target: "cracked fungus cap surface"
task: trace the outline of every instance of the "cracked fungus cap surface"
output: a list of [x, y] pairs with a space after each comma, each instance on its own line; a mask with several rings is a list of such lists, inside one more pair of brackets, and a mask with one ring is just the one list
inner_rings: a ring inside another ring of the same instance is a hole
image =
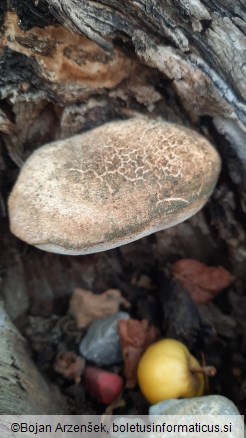
[[111, 122], [80, 135], [48, 144], [40, 148], [32, 154], [23, 167], [9, 199], [9, 212], [12, 232], [21, 239], [28, 243], [46, 251], [75, 255], [92, 253], [116, 247], [179, 223], [194, 215], [206, 202], [214, 189], [220, 169], [220, 159], [218, 153], [208, 141], [196, 132], [174, 124], [137, 118], [124, 121]]

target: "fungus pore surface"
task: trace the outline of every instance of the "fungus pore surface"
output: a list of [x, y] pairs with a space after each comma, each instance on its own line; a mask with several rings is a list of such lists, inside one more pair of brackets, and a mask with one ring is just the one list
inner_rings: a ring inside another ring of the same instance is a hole
[[134, 118], [128, 120], [108, 123], [88, 132], [43, 146], [33, 153], [25, 163], [9, 198], [9, 212], [12, 232], [21, 239], [46, 251], [75, 255], [92, 253], [116, 247], [179, 223], [194, 215], [206, 202], [214, 189], [220, 169], [220, 158], [213, 146], [203, 137], [195, 131], [173, 124], [141, 118]]

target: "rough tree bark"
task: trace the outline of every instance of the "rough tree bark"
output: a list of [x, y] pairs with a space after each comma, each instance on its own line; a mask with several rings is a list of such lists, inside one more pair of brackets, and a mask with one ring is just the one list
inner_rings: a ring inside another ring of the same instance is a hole
[[4, 414], [13, 415], [17, 413], [30, 415], [39, 414], [61, 414], [67, 409], [66, 404], [57, 389], [48, 384], [39, 373], [30, 359], [25, 342], [7, 315], [1, 299], [0, 304], [0, 341], [1, 361], [0, 368], [1, 382], [0, 405], [0, 414]]
[[[126, 118], [138, 112], [184, 124], [199, 130], [216, 145], [222, 157], [223, 167], [219, 183], [210, 201], [204, 210], [187, 222], [150, 238], [122, 248], [121, 253], [130, 259], [132, 248], [139, 248], [162, 262], [173, 257], [192, 257], [229, 266], [236, 278], [238, 287], [245, 281], [246, 242], [244, 216], [246, 209], [245, 185], [246, 181], [246, 9], [245, 1], [209, 0], [104, 0], [100, 1], [84, 0], [2, 0], [0, 6], [0, 171], [1, 239], [3, 264], [8, 265], [10, 247], [19, 255], [20, 248], [9, 234], [7, 217], [6, 200], [19, 168], [32, 151], [46, 142], [70, 136], [116, 118]], [[47, 293], [65, 293], [68, 282], [62, 269], [62, 260], [57, 256], [53, 257], [53, 273], [44, 270], [50, 264], [44, 256], [35, 252], [33, 258], [25, 263], [18, 258], [18, 269], [30, 268]], [[28, 299], [14, 311], [9, 303], [13, 287], [7, 293], [8, 277], [1, 286], [12, 317], [16, 320], [29, 304]], [[89, 256], [81, 261], [85, 273], [83, 281], [92, 287], [89, 269], [102, 263], [100, 256]], [[52, 280], [58, 273], [62, 279], [59, 286], [51, 288]], [[39, 289], [36, 282], [31, 295], [40, 300]], [[70, 261], [70, 273], [76, 271], [76, 261]], [[112, 251], [110, 262], [118, 266]], [[109, 267], [105, 261], [104, 270]]]

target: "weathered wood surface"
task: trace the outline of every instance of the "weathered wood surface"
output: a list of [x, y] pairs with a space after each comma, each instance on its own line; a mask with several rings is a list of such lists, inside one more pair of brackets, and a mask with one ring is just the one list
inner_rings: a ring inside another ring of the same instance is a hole
[[65, 401], [59, 393], [57, 389], [48, 384], [40, 374], [30, 359], [30, 355], [25, 341], [11, 321], [5, 310], [2, 300], [0, 300], [0, 349], [1, 353], [0, 370], [0, 414], [6, 414], [10, 415], [19, 414], [26, 414], [30, 415], [39, 414], [64, 414], [67, 409]]

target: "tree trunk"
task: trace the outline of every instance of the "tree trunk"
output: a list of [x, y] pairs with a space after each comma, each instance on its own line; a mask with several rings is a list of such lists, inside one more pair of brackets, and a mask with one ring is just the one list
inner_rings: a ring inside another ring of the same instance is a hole
[[30, 359], [24, 340], [10, 320], [5, 311], [2, 301], [0, 301], [0, 345], [1, 357], [0, 370], [1, 380], [0, 403], [0, 415], [6, 414], [10, 415], [21, 414], [33, 415], [38, 414], [63, 414], [67, 409], [65, 402], [57, 389], [48, 384], [39, 373]]
[[[241, 292], [246, 278], [245, 268], [246, 244], [244, 215], [246, 211], [246, 104], [246, 8], [243, 1], [197, 0], [105, 0], [101, 1], [79, 0], [2, 0], [0, 6], [0, 190], [1, 231], [0, 242], [4, 251], [1, 256], [4, 275], [3, 291], [9, 313], [16, 322], [29, 306], [35, 309], [35, 302], [49, 303], [67, 293], [81, 280], [85, 286], [101, 291], [102, 286], [96, 273], [98, 268], [106, 278], [113, 264], [116, 274], [120, 272], [119, 254], [129, 261], [137, 258], [131, 254], [139, 254], [139, 265], [144, 256], [161, 263], [183, 257], [191, 257], [210, 264], [226, 265], [235, 276], [235, 288]], [[8, 231], [7, 198], [18, 173], [18, 169], [30, 154], [41, 145], [59, 138], [65, 138], [92, 128], [110, 120], [129, 117], [138, 113], [146, 114], [189, 126], [202, 132], [219, 150], [223, 163], [222, 171], [218, 185], [206, 207], [189, 221], [150, 237], [108, 253], [108, 260], [103, 254], [67, 260], [70, 276], [63, 270], [64, 258], [54, 255], [41, 254], [38, 250], [27, 248], [32, 257], [23, 257], [23, 247]], [[22, 307], [13, 310], [11, 299], [15, 286], [9, 286], [10, 247], [17, 256], [26, 290], [26, 302], [21, 299]], [[35, 280], [35, 286], [28, 277], [29, 272]], [[78, 274], [78, 266], [82, 268], [83, 274]]]

